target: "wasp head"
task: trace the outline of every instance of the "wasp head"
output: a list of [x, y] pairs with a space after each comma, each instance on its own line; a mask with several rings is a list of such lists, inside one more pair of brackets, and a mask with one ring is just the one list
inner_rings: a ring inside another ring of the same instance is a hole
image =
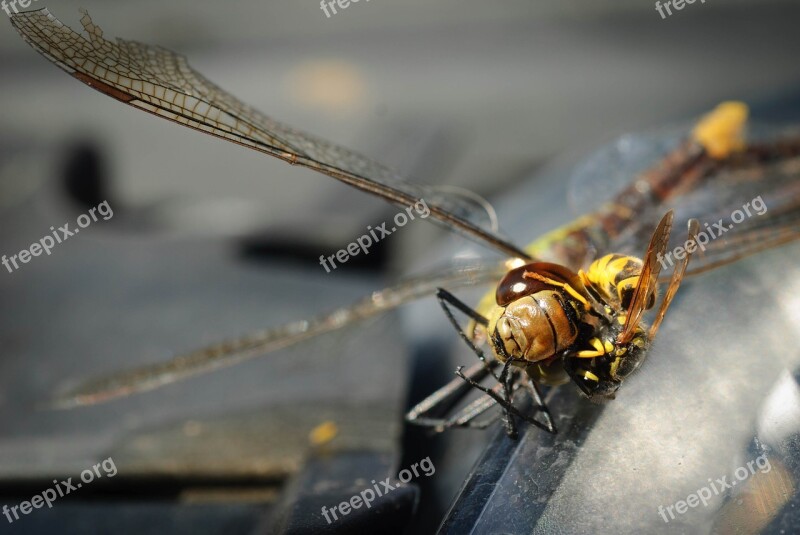
[[601, 402], [614, 399], [616, 392], [624, 380], [640, 367], [646, 356], [648, 342], [643, 332], [636, 336], [629, 342], [624, 344], [612, 343], [613, 350], [604, 355], [590, 359], [574, 357], [568, 359], [565, 363], [565, 368], [576, 384], [592, 401]]

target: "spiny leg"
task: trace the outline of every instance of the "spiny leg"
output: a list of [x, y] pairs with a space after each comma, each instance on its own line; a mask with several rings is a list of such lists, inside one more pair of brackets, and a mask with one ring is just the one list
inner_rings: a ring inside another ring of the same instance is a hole
[[[474, 419], [491, 408], [498, 404], [496, 399], [486, 395], [484, 395], [469, 404], [452, 417], [445, 422], [445, 427], [466, 427], [484, 429], [500, 418], [500, 414], [481, 422], [474, 422]], [[512, 397], [515, 392], [523, 386], [520, 382], [514, 382], [512, 389]], [[490, 389], [498, 394], [500, 389], [505, 388], [504, 384], [498, 384]]]
[[[444, 419], [438, 417], [461, 400], [473, 387], [459, 378], [455, 378], [416, 405], [406, 414], [406, 421], [413, 424], [437, 428]], [[488, 375], [487, 363], [479, 362], [467, 369], [466, 376], [476, 381], [480, 381]]]
[[464, 367], [460, 367], [456, 370], [456, 374], [473, 387], [485, 393], [497, 401], [497, 403], [503, 406], [504, 410], [539, 428], [549, 432], [551, 432], [548, 427], [534, 419], [521, 413], [518, 409], [511, 404], [508, 404], [505, 399], [491, 389], [487, 388], [468, 377], [461, 371]]
[[[484, 429], [495, 422], [500, 416], [499, 412], [494, 417], [476, 423], [475, 419], [498, 404], [495, 399], [484, 394], [461, 409], [454, 415], [448, 418], [431, 418], [425, 417], [417, 418], [410, 422], [414, 424], [427, 427], [432, 427], [437, 431], [442, 431], [454, 427]], [[472, 386], [456, 377], [455, 381], [471, 390]], [[498, 390], [502, 387], [498, 383], [493, 390]]]
[[505, 402], [503, 405], [506, 418], [506, 426], [507, 434], [513, 437], [517, 436], [516, 424], [511, 413], [508, 409], [513, 405], [513, 397], [511, 393], [512, 390], [509, 379], [509, 371], [511, 363], [519, 360], [510, 356], [506, 350], [500, 338], [499, 332], [495, 332], [490, 339], [496, 354], [500, 355], [504, 360], [503, 368], [498, 381], [505, 386], [503, 391]]
[[540, 388], [537, 382], [535, 381], [529, 376], [527, 381], [528, 389], [533, 399], [535, 406], [541, 408], [541, 410], [544, 414], [546, 419], [547, 431], [552, 434], [556, 434], [557, 430], [554, 424], [549, 408], [545, 403], [542, 396]]
[[[497, 405], [496, 401], [492, 398], [487, 396], [483, 396], [473, 401], [452, 417], [445, 423], [445, 427], [467, 427], [477, 429], [484, 429], [490, 426], [500, 418], [500, 414], [498, 412], [492, 417], [483, 421], [475, 421], [476, 418]], [[499, 384], [494, 388], [500, 388]]]
[[[488, 319], [464, 303], [445, 289], [438, 288], [437, 297], [445, 314], [462, 339], [480, 360], [482, 364], [500, 384], [503, 394], [502, 398], [494, 389], [489, 389], [479, 384], [474, 372], [475, 368], [471, 367], [466, 375], [462, 371], [464, 367], [459, 367], [456, 373], [465, 383], [485, 393], [502, 407], [505, 416], [506, 430], [509, 436], [517, 436], [516, 424], [512, 415], [516, 415], [525, 421], [551, 433], [555, 431], [549, 411], [537, 390], [534, 397], [537, 404], [536, 410], [544, 411], [548, 419], [546, 424], [524, 415], [513, 406], [513, 395], [518, 387], [515, 383], [519, 374], [510, 373], [510, 366], [513, 362], [527, 364], [526, 360], [510, 357], [496, 334], [490, 338], [496, 352], [504, 358], [503, 369], [499, 377], [492, 368], [498, 361], [487, 361], [485, 355], [466, 334], [458, 323], [450, 307], [457, 309], [482, 326], [488, 327]], [[460, 389], [451, 383], [424, 401], [409, 413], [410, 421], [419, 422], [423, 414], [439, 404], [438, 400], [453, 396]], [[431, 418], [423, 418], [427, 420], [433, 422]]]
[[[483, 362], [488, 366], [485, 355], [481, 349], [477, 347], [473, 341], [463, 330], [458, 323], [450, 307], [454, 307], [477, 323], [485, 327], [488, 327], [488, 320], [483, 316], [460, 300], [445, 289], [440, 288], [437, 292], [437, 297], [444, 312], [462, 339], [478, 357]], [[510, 386], [507, 382], [507, 366], [504, 366], [504, 373], [499, 376], [491, 369], [491, 373], [498, 382], [504, 385], [504, 397], [506, 402], [501, 404], [505, 414], [506, 430], [509, 436], [517, 436], [516, 425], [511, 415], [506, 408], [511, 402], [511, 390]]]
[[473, 341], [463, 330], [456, 319], [450, 307], [454, 307], [477, 323], [485, 327], [488, 327], [488, 319], [483, 316], [443, 288], [439, 288], [436, 295], [445, 314], [461, 338], [481, 361], [489, 369], [496, 380], [500, 381], [500, 378], [493, 371], [488, 363], [484, 353], [481, 349], [477, 347]]
[[[557, 432], [552, 420], [551, 414], [548, 407], [542, 397], [538, 386], [532, 378], [528, 375], [528, 381], [535, 406], [535, 410], [543, 412], [546, 418], [546, 424], [537, 421], [526, 417], [524, 419], [542, 429], [554, 434]], [[496, 351], [505, 361], [501, 376], [504, 380], [511, 363], [515, 362], [526, 366], [530, 364], [528, 361], [510, 356], [507, 352], [499, 337], [498, 332], [490, 339]], [[510, 388], [506, 387], [505, 392], [511, 406], [512, 397]], [[508, 414], [509, 419], [511, 414]]]
[[[454, 415], [448, 418], [431, 416], [431, 413], [441, 413], [457, 402], [474, 387], [460, 377], [454, 379], [449, 383], [415, 406], [406, 416], [406, 421], [412, 424], [427, 427], [431, 427], [438, 431], [453, 427], [464, 427], [484, 429], [496, 421], [501, 415], [476, 423], [475, 419], [499, 403], [495, 397], [484, 395], [473, 401], [461, 409]], [[482, 380], [488, 373], [483, 364], [479, 362], [467, 369], [464, 375], [475, 382]], [[492, 388], [498, 397], [505, 386], [499, 383]], [[518, 383], [513, 386], [515, 391], [521, 387]], [[498, 361], [492, 361], [489, 365], [497, 365]]]
[[513, 405], [513, 400], [512, 391], [513, 387], [511, 374], [509, 374], [509, 368], [512, 361], [511, 359], [507, 359], [504, 363], [500, 376], [500, 382], [503, 387], [504, 398], [507, 404], [504, 406], [506, 417], [506, 431], [509, 437], [515, 437], [518, 435], [516, 424], [513, 417], [506, 408]]

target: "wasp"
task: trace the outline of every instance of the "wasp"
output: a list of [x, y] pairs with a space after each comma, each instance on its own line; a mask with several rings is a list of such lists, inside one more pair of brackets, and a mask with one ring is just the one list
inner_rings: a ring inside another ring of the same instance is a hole
[[[472, 309], [446, 290], [439, 289], [437, 296], [446, 316], [483, 364], [466, 375], [459, 367], [457, 374], [466, 384], [487, 394], [478, 406], [470, 405], [450, 419], [430, 418], [426, 415], [459, 393], [459, 384], [452, 384], [416, 406], [407, 416], [408, 422], [441, 430], [453, 426], [483, 427], [483, 423], [472, 425], [476, 418], [495, 404], [504, 408], [507, 433], [512, 437], [517, 435], [513, 415], [552, 433], [557, 431], [538, 385], [559, 386], [572, 380], [589, 399], [596, 401], [613, 399], [622, 382], [639, 368], [681, 283], [692, 254], [687, 254], [675, 269], [653, 324], [647, 329], [642, 321], [643, 314], [656, 304], [660, 266], [657, 259], [663, 255], [669, 241], [674, 215], [670, 210], [663, 217], [655, 230], [643, 260], [636, 257], [618, 254], [608, 254], [592, 262], [586, 270], [573, 271], [563, 265], [547, 262], [531, 262], [510, 270], [497, 285], [494, 304], [486, 317]], [[527, 378], [529, 389], [540, 411], [546, 416], [543, 422], [521, 413], [513, 406], [513, 394], [521, 378]], [[502, 366], [501, 374], [495, 375], [500, 391], [482, 386], [474, 377], [484, 370], [493, 373], [493, 364]], [[472, 319], [468, 334], [461, 329], [453, 313], [453, 307], [463, 312]], [[489, 361], [474, 341], [488, 340], [493, 358]], [[688, 223], [690, 240], [697, 234], [699, 222], [694, 218]], [[510, 373], [513, 366], [522, 373]]]

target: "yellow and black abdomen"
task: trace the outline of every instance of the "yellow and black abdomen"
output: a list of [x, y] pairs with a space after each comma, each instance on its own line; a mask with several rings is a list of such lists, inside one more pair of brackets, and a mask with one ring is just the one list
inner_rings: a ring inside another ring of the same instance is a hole
[[[593, 288], [604, 299], [611, 305], [623, 310], [628, 308], [637, 285], [642, 271], [643, 262], [636, 257], [617, 254], [609, 254], [591, 263], [587, 271], [581, 273], [585, 283]], [[653, 304], [648, 303], [648, 308]]]

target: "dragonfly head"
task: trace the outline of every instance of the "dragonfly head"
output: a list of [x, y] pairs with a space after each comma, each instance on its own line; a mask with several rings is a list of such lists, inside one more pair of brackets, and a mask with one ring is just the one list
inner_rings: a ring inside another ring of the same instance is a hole
[[492, 339], [495, 357], [502, 363], [510, 358], [528, 363], [546, 360], [570, 346], [578, 335], [577, 305], [572, 303], [569, 296], [553, 290], [542, 290], [532, 295], [520, 296], [504, 306], [497, 306], [489, 318], [489, 333]]

